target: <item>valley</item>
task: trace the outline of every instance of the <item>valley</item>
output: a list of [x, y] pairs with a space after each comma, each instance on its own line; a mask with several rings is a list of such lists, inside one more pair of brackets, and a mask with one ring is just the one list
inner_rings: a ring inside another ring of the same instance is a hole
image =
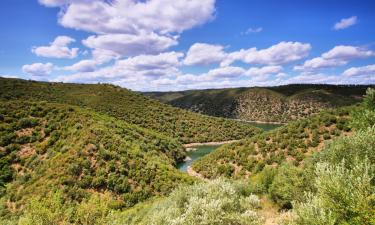
[[0, 225], [375, 225], [375, 0], [331, 0], [325, 1], [263, 0], [0, 0]]
[[[349, 220], [371, 225], [373, 208], [371, 204], [374, 157], [375, 91], [368, 89], [366, 96], [348, 106], [324, 109], [300, 119], [295, 118], [283, 123], [250, 122], [239, 119], [214, 117], [179, 109], [116, 86], [103, 84], [94, 85], [50, 83], [0, 78], [0, 88], [0, 176], [0, 217], [3, 224], [169, 224], [176, 219], [184, 224], [230, 224], [234, 221], [239, 224], [311, 224], [316, 218], [314, 209], [317, 205], [316, 201], [328, 201], [327, 205], [319, 205], [325, 213], [335, 209], [336, 221], [349, 221], [339, 216], [343, 213], [361, 212]], [[344, 193], [354, 192], [359, 197], [345, 200]], [[339, 199], [326, 192], [328, 189], [338, 191]], [[321, 217], [322, 225], [327, 222], [326, 217]], [[328, 182], [327, 177], [334, 179]], [[348, 204], [356, 208], [348, 208]], [[310, 193], [308, 199], [305, 193]]]

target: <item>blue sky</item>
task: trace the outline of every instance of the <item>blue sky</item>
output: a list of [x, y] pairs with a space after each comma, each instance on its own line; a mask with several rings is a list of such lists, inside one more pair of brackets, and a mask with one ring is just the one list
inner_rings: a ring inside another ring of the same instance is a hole
[[152, 0], [146, 1], [122, 0], [3, 0], [0, 3], [0, 76], [38, 80], [89, 83], [106, 82], [141, 91], [156, 91], [249, 86], [267, 86], [291, 83], [375, 83], [375, 1], [327, 0], [304, 1], [290, 0], [238, 0], [234, 1], [222, 0]]

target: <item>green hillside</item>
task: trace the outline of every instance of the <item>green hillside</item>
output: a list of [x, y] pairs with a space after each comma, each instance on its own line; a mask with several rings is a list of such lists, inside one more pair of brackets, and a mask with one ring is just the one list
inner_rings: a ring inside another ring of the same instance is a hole
[[286, 125], [271, 131], [257, 135], [251, 138], [242, 140], [228, 145], [224, 145], [208, 155], [196, 161], [193, 165], [193, 169], [197, 172], [208, 178], [213, 178], [223, 175], [229, 177], [247, 177], [261, 171], [266, 165], [275, 167], [286, 161], [290, 162], [296, 165], [303, 163], [304, 159], [312, 154], [321, 150], [324, 146], [324, 141], [333, 139], [338, 136], [347, 135], [351, 134], [350, 119], [350, 108], [341, 108], [334, 110], [324, 111], [309, 118], [291, 122]]
[[154, 132], [127, 123], [109, 116], [72, 106], [47, 103], [32, 103], [24, 101], [9, 101], [0, 103], [0, 189], [1, 199], [0, 214], [18, 213], [30, 199], [45, 195], [58, 190], [62, 192], [64, 201], [74, 203], [87, 199], [92, 195], [109, 195], [111, 204], [113, 208], [129, 207], [138, 202], [153, 196], [163, 195], [170, 192], [175, 187], [182, 184], [190, 183], [194, 180], [185, 174], [178, 171], [174, 166], [185, 157], [185, 150], [177, 141]]
[[174, 106], [209, 115], [229, 118], [233, 118], [251, 121], [280, 122], [289, 122], [289, 121], [307, 117], [324, 109], [334, 108], [351, 105], [360, 101], [366, 90], [370, 86], [352, 85], [326, 85], [297, 84], [293, 85], [289, 85], [273, 87], [235, 88], [203, 90], [196, 90], [177, 92], [153, 92], [144, 94]]
[[183, 143], [219, 141], [233, 140], [251, 136], [261, 131], [250, 125], [234, 121], [205, 116], [170, 106], [123, 88], [117, 86], [105, 84], [69, 84], [40, 82], [0, 78], [0, 99], [5, 100], [14, 100], [44, 101], [68, 104], [90, 108], [97, 112], [104, 113], [127, 122], [138, 126], [156, 131], [170, 137], [176, 138]]

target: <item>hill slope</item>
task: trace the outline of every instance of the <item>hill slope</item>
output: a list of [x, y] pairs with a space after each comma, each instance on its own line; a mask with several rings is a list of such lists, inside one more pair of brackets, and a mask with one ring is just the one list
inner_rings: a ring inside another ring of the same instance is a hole
[[349, 135], [351, 131], [349, 124], [350, 118], [349, 114], [350, 108], [341, 108], [336, 110], [324, 111], [318, 114], [308, 118], [292, 122], [286, 125], [271, 131], [257, 135], [251, 138], [223, 146], [193, 163], [193, 169], [205, 177], [209, 178], [216, 177], [223, 175], [230, 177], [245, 177], [259, 172], [267, 165], [275, 167], [286, 161], [288, 161], [297, 165], [301, 164], [305, 158], [321, 150], [324, 146], [324, 141], [335, 138], [336, 136]]
[[177, 185], [191, 183], [194, 179], [175, 169], [174, 165], [185, 157], [185, 150], [177, 141], [114, 118], [76, 107], [58, 104], [44, 103], [31, 103], [23, 101], [0, 102], [0, 192], [3, 204], [0, 208], [0, 215], [9, 212], [16, 213], [23, 208], [24, 204], [33, 197], [42, 196], [57, 190], [62, 191], [65, 201], [79, 202], [91, 195], [109, 194], [113, 207], [118, 208], [131, 206], [137, 202], [156, 195], [162, 195], [170, 192]]
[[209, 115], [252, 121], [279, 122], [289, 122], [289, 121], [307, 117], [324, 109], [334, 108], [351, 105], [360, 101], [368, 86], [318, 85], [302, 84], [300, 85], [289, 85], [274, 87], [235, 88], [207, 90], [195, 90], [179, 92], [168, 92], [162, 93], [158, 92], [144, 93], [147, 95], [174, 106]]
[[52, 83], [30, 81], [0, 78], [0, 99], [7, 100], [17, 99], [35, 101], [44, 101], [68, 104], [91, 108], [97, 112], [101, 112], [136, 125], [159, 132], [167, 136], [175, 138], [184, 143], [199, 142], [222, 141], [238, 139], [251, 136], [261, 131], [251, 125], [240, 123], [240, 122], [205, 116], [170, 106], [131, 91], [116, 86], [105, 84], [74, 84]]

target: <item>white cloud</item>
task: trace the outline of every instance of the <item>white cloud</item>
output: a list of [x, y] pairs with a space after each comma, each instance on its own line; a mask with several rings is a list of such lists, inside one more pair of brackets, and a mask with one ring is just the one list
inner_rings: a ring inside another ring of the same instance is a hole
[[194, 0], [186, 1], [164, 0], [151, 0], [147, 1], [125, 0], [108, 1], [94, 0], [90, 1], [86, 0], [40, 0], [41, 3], [47, 6], [59, 6], [63, 9], [59, 16], [59, 23], [66, 27], [92, 32], [100, 34], [117, 33], [136, 34], [139, 30], [152, 31], [156, 31], [159, 33], [165, 33], [180, 32], [205, 23], [213, 19], [215, 10], [215, 0]]
[[253, 33], [259, 33], [263, 31], [263, 28], [262, 27], [258, 27], [256, 28], [249, 28], [244, 32], [241, 34], [246, 35]]
[[7, 78], [19, 78], [19, 77], [15, 75], [11, 75], [5, 74], [4, 75], [0, 75], [0, 77]]
[[220, 78], [235, 78], [245, 74], [246, 70], [240, 67], [234, 67], [228, 66], [230, 67], [222, 67], [210, 70], [207, 74], [207, 75], [212, 77], [215, 78], [219, 77]]
[[371, 64], [373, 65], [369, 65], [361, 67], [352, 67], [344, 71], [343, 74], [345, 76], [372, 76], [375, 80], [375, 64]]
[[364, 58], [372, 56], [374, 56], [375, 54], [373, 51], [367, 50], [368, 49], [352, 46], [345, 46], [341, 45], [335, 47], [329, 51], [325, 53], [322, 54], [322, 57], [326, 59], [336, 59], [349, 60], [359, 58]]
[[44, 46], [34, 47], [32, 48], [32, 52], [38, 56], [46, 57], [51, 58], [69, 58], [71, 59], [76, 57], [78, 53], [78, 48], [69, 48], [68, 45], [76, 41], [72, 38], [67, 36], [59, 36], [55, 38], [55, 40], [48, 46]]
[[246, 71], [246, 75], [253, 76], [263, 76], [273, 74], [277, 74], [279, 73], [284, 69], [280, 66], [267, 66], [263, 67], [259, 67], [261, 68], [255, 67], [253, 67]]
[[115, 53], [119, 55], [132, 56], [140, 54], [152, 54], [160, 52], [165, 50], [172, 46], [177, 44], [176, 39], [172, 37], [162, 36], [158, 35], [154, 33], [142, 34], [135, 35], [131, 34], [116, 34], [96, 35], [88, 37], [87, 39], [82, 41], [84, 45], [90, 48], [102, 50]]
[[350, 60], [370, 57], [375, 55], [375, 52], [363, 48], [352, 46], [345, 46], [341, 45], [335, 47], [327, 52], [322, 54], [322, 56], [318, 57], [305, 61], [303, 65], [293, 67], [295, 70], [308, 71], [324, 68], [346, 65]]
[[67, 66], [63, 68], [66, 70], [82, 72], [90, 72], [95, 71], [96, 67], [98, 64], [95, 60], [82, 60], [70, 66]]
[[307, 56], [311, 48], [311, 44], [296, 42], [281, 42], [277, 44], [270, 47], [266, 49], [258, 50], [255, 48], [246, 49], [246, 50], [242, 49], [238, 51], [230, 53], [226, 58], [221, 64], [223, 66], [227, 66], [238, 60], [251, 64], [276, 65], [284, 64], [295, 61], [299, 60]]
[[83, 81], [88, 82], [103, 81], [107, 81], [112, 82], [131, 78], [138, 79], [143, 79], [146, 77], [153, 77], [153, 78], [174, 76], [180, 73], [177, 68], [181, 63], [179, 59], [183, 57], [183, 53], [175, 52], [168, 52], [155, 55], [141, 55], [121, 60], [117, 60], [113, 65], [101, 68], [97, 70], [93, 71], [81, 71], [81, 73], [71, 74], [73, 75], [60, 76], [54, 80], [57, 81], [72, 82]]
[[184, 54], [179, 52], [166, 52], [168, 53], [163, 53], [156, 55], [141, 55], [123, 60], [119, 60], [116, 64], [122, 67], [134, 70], [143, 70], [164, 69], [178, 66], [180, 63], [179, 59], [184, 56]]
[[224, 47], [220, 45], [214, 45], [203, 43], [195, 43], [190, 47], [184, 60], [184, 64], [187, 65], [204, 65], [221, 62], [224, 58], [225, 58], [226, 54], [224, 51]]
[[35, 64], [25, 65], [22, 68], [23, 72], [33, 76], [41, 77], [42, 76], [46, 76], [50, 74], [53, 70], [54, 69], [54, 65], [51, 63], [45, 63], [47, 64], [39, 63], [33, 63]]
[[357, 22], [357, 17], [355, 16], [351, 16], [353, 17], [345, 18], [342, 19], [334, 25], [334, 29], [337, 30], [345, 29], [356, 24]]

